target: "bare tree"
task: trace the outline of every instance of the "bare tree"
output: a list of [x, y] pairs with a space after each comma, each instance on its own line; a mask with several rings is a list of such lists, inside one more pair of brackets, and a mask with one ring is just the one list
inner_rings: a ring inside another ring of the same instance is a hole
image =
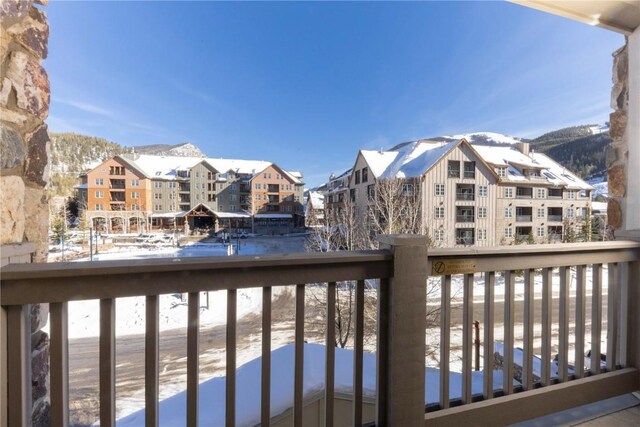
[[[365, 250], [378, 248], [378, 243], [375, 237], [380, 234], [420, 234], [422, 229], [421, 199], [419, 181], [415, 180], [392, 179], [377, 181], [370, 189], [367, 209], [359, 209], [355, 202], [348, 197], [340, 207], [325, 211], [326, 226], [317, 227], [309, 238], [307, 249], [313, 251]], [[353, 318], [355, 311], [355, 282], [339, 282], [336, 287], [336, 346], [343, 347], [351, 345], [353, 337]], [[377, 314], [377, 281], [371, 280], [366, 282], [365, 295], [365, 345], [375, 345], [375, 325]], [[323, 334], [326, 330], [326, 287], [319, 285], [309, 292], [309, 298], [313, 300], [309, 323]], [[427, 329], [439, 326], [440, 305], [427, 305]], [[440, 278], [434, 278], [425, 283], [428, 300], [436, 298], [440, 291]], [[428, 347], [428, 354], [438, 354], [438, 342], [432, 342]]]

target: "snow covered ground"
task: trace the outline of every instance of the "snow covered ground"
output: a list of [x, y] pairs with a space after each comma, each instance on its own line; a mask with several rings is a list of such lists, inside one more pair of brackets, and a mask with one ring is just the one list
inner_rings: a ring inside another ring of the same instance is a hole
[[[260, 423], [260, 404], [261, 358], [258, 357], [238, 368], [236, 376], [236, 392], [239, 397], [236, 401], [236, 425], [241, 426], [254, 426]], [[272, 417], [280, 414], [293, 406], [293, 385], [294, 345], [290, 344], [273, 351], [271, 355], [271, 406], [270, 413]], [[225, 424], [225, 377], [215, 377], [199, 384], [199, 398], [201, 403], [199, 407], [199, 419], [202, 426], [220, 426]], [[304, 357], [303, 394], [305, 398], [324, 389], [325, 365], [325, 346], [316, 344], [304, 344]], [[159, 424], [169, 426], [185, 425], [186, 415], [186, 390], [159, 402]], [[353, 351], [345, 349], [335, 348], [335, 392], [351, 393], [353, 389]], [[363, 362], [363, 395], [370, 397], [375, 396], [376, 384], [376, 356], [371, 353], [364, 353]], [[425, 404], [439, 402], [439, 370], [427, 367], [425, 375]], [[133, 413], [118, 420], [117, 425], [123, 427], [144, 426], [144, 408]], [[454, 372], [450, 372], [450, 399], [461, 398], [462, 374]], [[483, 371], [472, 372], [472, 393], [477, 394], [482, 393]], [[494, 371], [493, 380], [497, 390], [502, 385], [502, 371]]]

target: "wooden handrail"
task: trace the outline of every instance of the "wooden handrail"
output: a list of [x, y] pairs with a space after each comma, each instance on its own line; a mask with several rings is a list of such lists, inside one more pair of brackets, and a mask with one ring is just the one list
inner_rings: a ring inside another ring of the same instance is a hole
[[356, 280], [373, 277], [386, 278], [392, 275], [392, 255], [387, 251], [364, 251], [360, 252], [340, 252], [260, 256], [214, 257], [176, 259], [156, 259], [124, 261], [90, 262], [46, 264], [33, 264], [31, 270], [17, 265], [3, 268], [1, 282], [2, 304], [6, 306], [15, 305], [94, 299], [116, 298], [132, 296], [226, 290], [263, 286], [280, 286], [301, 283], [319, 283], [333, 281]]

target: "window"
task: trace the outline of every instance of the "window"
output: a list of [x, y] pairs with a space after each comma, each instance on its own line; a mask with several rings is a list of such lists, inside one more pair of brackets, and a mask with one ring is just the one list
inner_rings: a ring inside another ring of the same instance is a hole
[[175, 198], [175, 194], [174, 193], [170, 193], [169, 195], [169, 199], [173, 200]]
[[484, 185], [480, 185], [479, 188], [478, 192], [480, 197], [487, 197], [488, 193], [488, 186]]
[[350, 200], [353, 202], [355, 202], [356, 198], [356, 189], [350, 189]]
[[96, 211], [100, 211], [104, 210], [103, 204], [99, 203], [95, 205], [95, 209]]
[[506, 227], [504, 230], [504, 237], [507, 238], [512, 238], [513, 236], [513, 229], [510, 227]]
[[155, 181], [154, 183], [154, 187], [157, 188], [162, 188], [162, 182], [160, 181]]
[[574, 208], [567, 208], [566, 212], [566, 216], [569, 218], [574, 218], [575, 212], [574, 213]]
[[504, 197], [507, 198], [513, 198], [513, 187], [506, 187], [504, 190]]
[[104, 185], [104, 182], [103, 178], [96, 178], [95, 180], [95, 184], [100, 186]]
[[487, 208], [485, 207], [478, 207], [478, 218], [486, 218], [487, 216]]
[[460, 162], [458, 161], [449, 160], [448, 163], [448, 177], [451, 178], [459, 178], [460, 176]]
[[[220, 183], [218, 185], [218, 189], [220, 190], [224, 189], [224, 184]], [[261, 187], [257, 187], [258, 189]], [[257, 185], [259, 185], [258, 183]]]
[[365, 166], [362, 170], [362, 182], [364, 183], [368, 182], [368, 168], [366, 167]]
[[445, 194], [445, 185], [443, 184], [435, 184], [435, 195], [438, 196], [444, 196]]
[[360, 173], [362, 173], [358, 170], [359, 171], [355, 171], [355, 184], [359, 184], [360, 182]]
[[485, 229], [478, 229], [477, 232], [477, 239], [478, 241], [487, 239], [487, 230]]
[[95, 197], [98, 198], [103, 198], [104, 196], [104, 192], [102, 191], [96, 191], [95, 193]]
[[259, 190], [261, 189], [261, 185], [260, 183], [256, 183], [255, 185], [255, 189]]
[[537, 191], [537, 198], [541, 198], [542, 199], [546, 198], [546, 190], [543, 188], [538, 188]]
[[237, 211], [237, 206], [235, 205], [231, 205], [230, 207], [230, 211]]
[[168, 184], [168, 188], [171, 188], [172, 189], [176, 187], [176, 183], [174, 182], [169, 182]]
[[444, 206], [436, 206], [435, 209], [435, 217], [436, 219], [440, 219], [444, 218], [445, 214]]
[[139, 186], [140, 182], [139, 179], [132, 179], [131, 182], [132, 186]]
[[157, 204], [156, 203], [155, 208], [154, 210], [158, 211], [162, 211], [163, 209], [161, 204]]
[[169, 210], [174, 211], [175, 211], [175, 206], [176, 205], [172, 204], [169, 206]]
[[507, 218], [512, 218], [513, 216], [513, 211], [511, 207], [506, 207], [504, 211], [504, 217]]
[[567, 198], [570, 199], [575, 199], [575, 191], [573, 190], [569, 190], [567, 193]]
[[506, 177], [506, 175], [507, 169], [504, 167], [500, 167], [496, 169], [496, 171], [499, 177]]
[[291, 205], [287, 205], [285, 208], [285, 211], [288, 212], [292, 212], [292, 207]]
[[537, 211], [537, 218], [544, 218], [545, 216], [545, 209], [543, 208], [538, 208]]
[[537, 227], [536, 232], [537, 237], [544, 237], [545, 233], [545, 231], [544, 227]]
[[374, 184], [371, 184], [367, 186], [367, 194], [368, 200], [372, 200], [373, 199], [375, 195], [375, 191]]
[[256, 200], [261, 200], [261, 195], [259, 194], [258, 193], [255, 197]]
[[139, 199], [139, 192], [135, 192], [135, 191], [131, 193], [131, 198], [134, 199]]
[[162, 198], [162, 194], [160, 193], [154, 193], [154, 199], [157, 200], [161, 200]]
[[460, 229], [456, 229], [456, 244], [467, 245], [474, 245], [474, 229], [470, 228], [462, 228]]
[[231, 184], [231, 190], [236, 191], [237, 189], [237, 184], [233, 183], [235, 184]]
[[235, 201], [237, 200], [237, 196], [236, 194], [232, 194], [230, 199], [231, 201]]
[[438, 242], [444, 241], [445, 234], [445, 230], [443, 229], [435, 229], [434, 231], [434, 235], [435, 241], [440, 241]]
[[131, 210], [134, 211], [138, 211], [140, 210], [140, 206], [137, 204], [132, 204], [131, 206]]
[[464, 178], [471, 179], [475, 179], [475, 162], [471, 161], [465, 161], [464, 164]]
[[405, 196], [410, 196], [414, 194], [414, 191], [413, 184], [403, 184], [402, 189], [402, 194]]

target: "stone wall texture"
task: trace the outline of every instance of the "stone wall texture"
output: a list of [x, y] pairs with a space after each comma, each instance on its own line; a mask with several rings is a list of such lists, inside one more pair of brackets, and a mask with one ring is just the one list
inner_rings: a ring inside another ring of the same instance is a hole
[[[49, 22], [42, 8], [48, 0], [0, 0], [0, 245], [12, 245], [32, 242], [36, 248], [32, 256], [33, 262], [45, 262], [47, 257], [48, 202], [45, 190], [48, 180], [49, 138], [45, 121], [49, 113], [50, 93], [49, 77], [42, 63], [48, 53]], [[48, 306], [32, 306], [32, 355], [33, 423], [37, 425], [49, 425], [48, 366], [48, 336], [39, 329], [47, 323]]]
[[626, 129], [628, 117], [628, 38], [625, 45], [613, 53], [613, 59], [611, 105], [614, 111], [610, 116], [610, 136], [612, 141], [607, 153], [609, 195], [608, 206], [608, 221], [610, 226], [617, 230], [624, 230], [624, 216], [623, 216], [627, 186], [628, 148], [628, 138], [626, 134]]

